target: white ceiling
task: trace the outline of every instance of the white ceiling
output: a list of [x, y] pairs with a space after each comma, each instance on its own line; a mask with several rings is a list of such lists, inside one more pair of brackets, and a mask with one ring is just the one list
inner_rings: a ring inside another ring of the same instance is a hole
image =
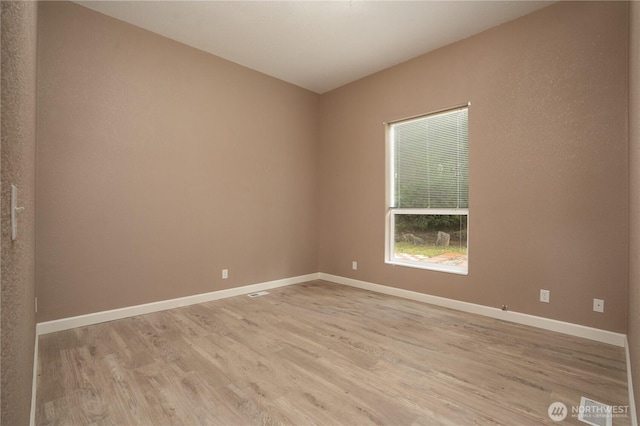
[[84, 6], [226, 59], [318, 93], [323, 93], [358, 79], [546, 6], [552, 2], [531, 1], [265, 1], [77, 1]]

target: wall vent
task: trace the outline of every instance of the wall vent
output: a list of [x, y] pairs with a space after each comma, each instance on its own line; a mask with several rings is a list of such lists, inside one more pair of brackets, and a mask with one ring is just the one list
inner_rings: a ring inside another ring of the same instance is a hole
[[580, 421], [593, 426], [612, 426], [612, 406], [607, 405], [590, 399], [583, 396], [581, 398], [578, 417]]

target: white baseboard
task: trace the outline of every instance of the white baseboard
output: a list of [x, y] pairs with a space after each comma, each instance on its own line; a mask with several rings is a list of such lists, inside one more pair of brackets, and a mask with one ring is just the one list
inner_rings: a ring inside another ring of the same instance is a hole
[[578, 337], [585, 338], [621, 347], [625, 346], [626, 335], [618, 333], [531, 315], [510, 311], [504, 311], [500, 309], [426, 294], [367, 282], [323, 273], [319, 273], [319, 279], [345, 285], [404, 298], [462, 311], [535, 327]]
[[397, 288], [323, 273], [314, 273], [306, 275], [261, 283], [145, 304], [50, 321], [37, 324], [36, 334], [40, 335], [154, 312], [261, 291], [320, 279], [340, 284], [418, 301], [444, 307], [526, 325], [624, 347], [626, 335], [613, 332], [555, 320], [511, 311], [504, 311], [500, 309]]
[[627, 372], [627, 376], [629, 399], [629, 409], [631, 413], [631, 426], [638, 426], [638, 421], [635, 403], [633, 385], [632, 381], [631, 362], [630, 352], [628, 339], [625, 335], [625, 348], [626, 356]]
[[318, 279], [318, 273], [305, 275], [244, 286], [167, 300], [132, 306], [78, 316], [38, 323], [36, 327], [36, 334], [40, 335], [120, 319], [201, 303], [271, 289], [311, 281]]
[[39, 336], [37, 331], [35, 336], [34, 353], [33, 367], [32, 378], [32, 390], [30, 412], [30, 417], [29, 426], [35, 426], [36, 404], [37, 378], [38, 372], [38, 368]]

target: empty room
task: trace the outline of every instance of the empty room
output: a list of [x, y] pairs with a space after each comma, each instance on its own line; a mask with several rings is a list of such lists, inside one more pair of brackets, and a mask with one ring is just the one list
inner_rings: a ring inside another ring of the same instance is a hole
[[637, 425], [640, 378], [640, 2], [630, 1], [116, 1], [1, 1], [2, 86], [1, 125], [1, 425], [433, 425], [502, 424]]

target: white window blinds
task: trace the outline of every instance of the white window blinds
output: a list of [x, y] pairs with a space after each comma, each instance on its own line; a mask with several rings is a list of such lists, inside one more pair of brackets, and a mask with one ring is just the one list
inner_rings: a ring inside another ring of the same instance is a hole
[[394, 159], [393, 164], [394, 191], [392, 208], [468, 208], [468, 108], [463, 108], [392, 124], [391, 129]]

